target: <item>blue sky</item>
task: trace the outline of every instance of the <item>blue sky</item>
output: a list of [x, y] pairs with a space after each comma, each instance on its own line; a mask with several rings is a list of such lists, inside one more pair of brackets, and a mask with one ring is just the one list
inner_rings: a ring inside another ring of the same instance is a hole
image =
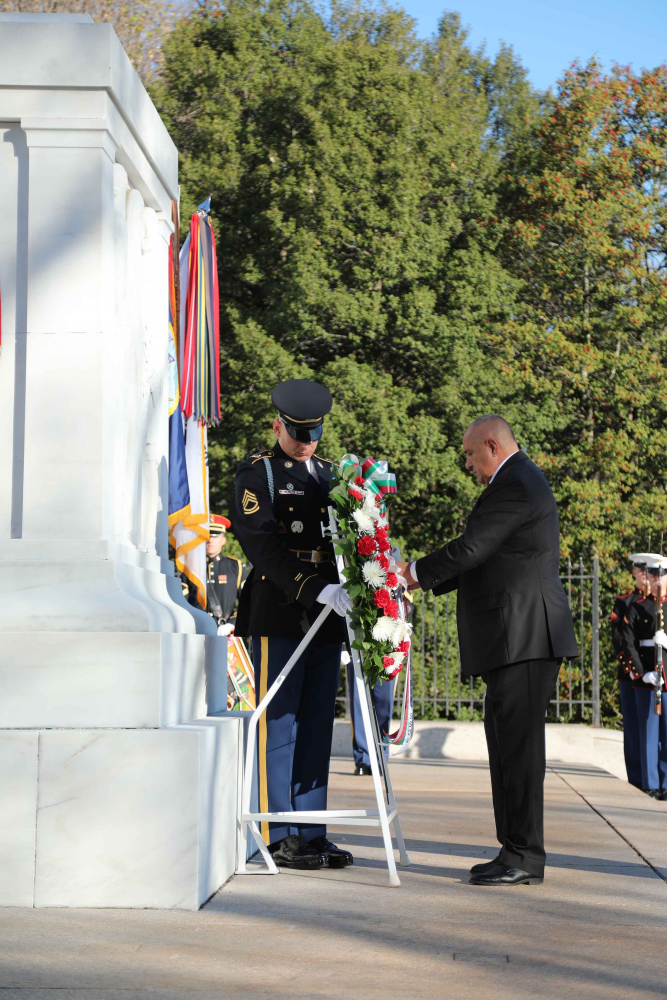
[[529, 72], [530, 79], [536, 87], [544, 89], [553, 84], [576, 57], [584, 61], [595, 53], [608, 69], [614, 61], [624, 64], [631, 63], [635, 70], [645, 67], [654, 67], [667, 61], [667, 0], [553, 0], [549, 3], [536, 0], [400, 0], [395, 6], [401, 5], [418, 22], [419, 36], [427, 37], [436, 30], [439, 17], [444, 9], [457, 10], [461, 15], [463, 24], [471, 27], [470, 40], [475, 47], [486, 40], [489, 54], [496, 53], [500, 39], [511, 45]]

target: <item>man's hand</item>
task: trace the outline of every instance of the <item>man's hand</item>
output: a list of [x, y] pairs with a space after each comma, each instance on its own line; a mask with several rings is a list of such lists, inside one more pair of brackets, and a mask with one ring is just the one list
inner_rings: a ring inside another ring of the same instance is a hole
[[399, 578], [403, 580], [407, 589], [412, 590], [420, 588], [418, 582], [413, 576], [410, 569], [411, 563], [400, 561], [396, 563], [396, 571]]
[[650, 671], [645, 673], [644, 672], [642, 679], [644, 683], [656, 686], [657, 682], [657, 671]]
[[667, 648], [667, 634], [661, 629], [654, 634], [654, 638], [655, 644], [660, 646], [663, 648]]
[[343, 617], [352, 607], [349, 595], [341, 584], [329, 584], [323, 588], [316, 600], [322, 604], [329, 604], [337, 614]]

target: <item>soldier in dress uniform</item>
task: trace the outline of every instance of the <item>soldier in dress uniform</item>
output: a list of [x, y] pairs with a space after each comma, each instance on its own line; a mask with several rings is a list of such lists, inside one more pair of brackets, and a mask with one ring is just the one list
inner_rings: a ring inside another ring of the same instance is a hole
[[[216, 620], [219, 635], [229, 635], [234, 631], [235, 623], [234, 607], [247, 577], [247, 568], [241, 560], [223, 553], [223, 549], [227, 542], [226, 531], [232, 526], [230, 521], [226, 516], [211, 514], [209, 524], [210, 539], [206, 544], [206, 573], [207, 611]], [[183, 575], [182, 579], [184, 593], [188, 602], [198, 607], [197, 588]]]
[[641, 787], [650, 796], [657, 799], [667, 799], [667, 694], [662, 694], [662, 712], [658, 716], [654, 710], [654, 701], [656, 678], [656, 642], [663, 647], [663, 656], [667, 657], [667, 636], [663, 629], [656, 629], [658, 605], [662, 607], [663, 621], [667, 620], [667, 559], [660, 556], [655, 556], [646, 560], [650, 593], [647, 597], [634, 601], [628, 608], [624, 617], [623, 640], [637, 704], [640, 744], [641, 774]]
[[[324, 419], [333, 404], [327, 388], [308, 380], [290, 380], [275, 387], [271, 399], [279, 414], [272, 424], [277, 440], [272, 449], [251, 456], [238, 467], [232, 516], [236, 534], [252, 568], [240, 597], [236, 634], [251, 637], [258, 703], [264, 696], [326, 603], [337, 613], [331, 613], [260, 719], [258, 730], [258, 750], [260, 811], [326, 810], [329, 766], [345, 613], [350, 607], [349, 597], [339, 582], [332, 544], [322, 532], [329, 524], [328, 497], [332, 476], [331, 462], [315, 454]], [[353, 862], [352, 855], [329, 842], [324, 825], [261, 823], [262, 834], [276, 862], [285, 867], [312, 869], [325, 865], [338, 868]]]
[[636, 553], [629, 557], [633, 564], [632, 573], [635, 580], [635, 588], [630, 592], [617, 597], [610, 617], [612, 642], [618, 663], [617, 672], [623, 721], [624, 753], [628, 782], [639, 788], [642, 786], [641, 757], [639, 735], [639, 724], [636, 695], [630, 675], [629, 657], [623, 641], [623, 628], [628, 608], [637, 600], [643, 600], [647, 595], [646, 555], [642, 553]]

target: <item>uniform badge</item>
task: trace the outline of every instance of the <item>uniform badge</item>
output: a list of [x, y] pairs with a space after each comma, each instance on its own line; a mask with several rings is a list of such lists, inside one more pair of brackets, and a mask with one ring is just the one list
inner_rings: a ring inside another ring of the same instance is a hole
[[289, 489], [280, 489], [278, 494], [290, 496], [292, 497], [298, 495], [304, 495], [304, 491], [295, 490], [291, 484]]
[[302, 522], [297, 520], [292, 522], [291, 527], [292, 532], [297, 533], [301, 533], [304, 527]]
[[291, 468], [293, 464], [291, 461], [285, 461], [284, 466], [286, 468]]
[[219, 574], [218, 577], [218, 584], [227, 584], [227, 574]]
[[245, 514], [248, 515], [256, 512], [259, 508], [259, 504], [256, 495], [252, 492], [246, 489], [244, 492], [242, 499], [242, 507]]
[[286, 486], [287, 490], [292, 491], [294, 490], [294, 485], [291, 483], [287, 483]]

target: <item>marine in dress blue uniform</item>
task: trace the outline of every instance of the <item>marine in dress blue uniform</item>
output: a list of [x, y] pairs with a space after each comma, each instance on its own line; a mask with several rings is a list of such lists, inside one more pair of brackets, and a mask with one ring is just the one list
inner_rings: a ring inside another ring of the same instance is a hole
[[[238, 539], [252, 567], [240, 597], [235, 634], [251, 637], [258, 701], [262, 699], [326, 603], [331, 604], [335, 613], [331, 613], [260, 719], [258, 730], [259, 799], [260, 811], [326, 810], [329, 766], [342, 641], [345, 634], [343, 616], [350, 601], [340, 584], [332, 545], [322, 532], [329, 524], [328, 494], [332, 478], [331, 463], [315, 454], [324, 418], [333, 405], [328, 389], [308, 380], [289, 380], [274, 388], [271, 398], [279, 414], [273, 425], [278, 442], [272, 449], [250, 456], [237, 469], [232, 519]], [[327, 839], [325, 826], [263, 822], [260, 828], [277, 864], [294, 868], [341, 867], [354, 861], [351, 854], [336, 847]]]
[[623, 641], [623, 627], [628, 609], [636, 600], [642, 600], [647, 596], [645, 559], [631, 556], [633, 563], [632, 570], [636, 585], [634, 590], [616, 598], [610, 618], [612, 642], [617, 659], [617, 673], [623, 722], [624, 753], [628, 782], [639, 788], [642, 788], [642, 777], [637, 698], [630, 674], [631, 668], [629, 655]]
[[[662, 606], [663, 621], [667, 621], [667, 600], [664, 591], [667, 575], [663, 579], [661, 588], [658, 581], [661, 574], [660, 567], [653, 566], [647, 560], [647, 569], [651, 591], [649, 596], [634, 601], [626, 611], [623, 628], [623, 643], [627, 652], [629, 671], [635, 693], [638, 717], [642, 790], [655, 799], [667, 799], [667, 694], [662, 693], [662, 712], [658, 716], [654, 711], [654, 700], [655, 688], [650, 676], [656, 669], [655, 647], [656, 621], [659, 599]], [[665, 679], [663, 666], [663, 685]]]

